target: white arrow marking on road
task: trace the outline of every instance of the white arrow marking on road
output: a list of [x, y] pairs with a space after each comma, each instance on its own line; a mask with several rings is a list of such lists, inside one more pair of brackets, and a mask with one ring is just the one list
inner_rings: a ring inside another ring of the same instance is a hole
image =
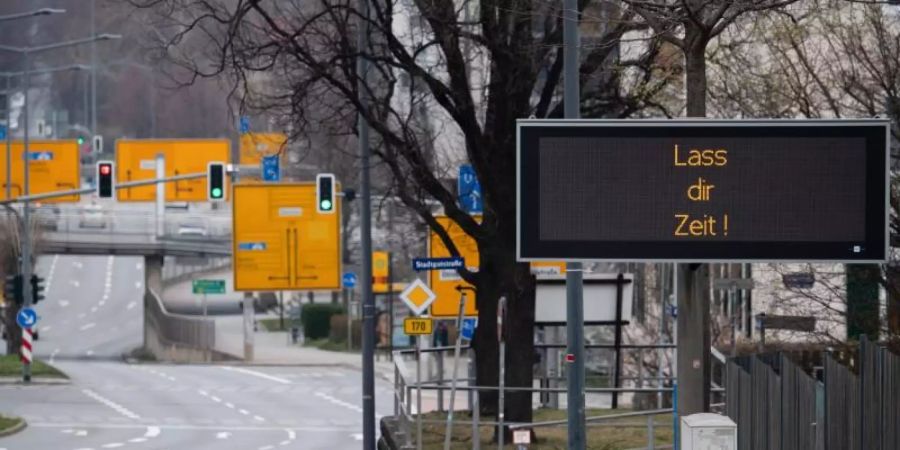
[[93, 323], [88, 323], [86, 324], [81, 326], [80, 329], [81, 331], [85, 331], [96, 326], [96, 324], [92, 322]]
[[58, 302], [61, 308], [62, 307], [66, 307], [71, 303], [67, 300], [59, 300]]
[[219, 439], [228, 439], [231, 435], [231, 433], [229, 432], [220, 432], [216, 434], [216, 438]]

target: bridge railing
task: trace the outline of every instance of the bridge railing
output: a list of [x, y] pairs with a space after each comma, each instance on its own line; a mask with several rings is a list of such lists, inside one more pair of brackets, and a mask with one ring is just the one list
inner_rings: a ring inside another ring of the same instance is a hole
[[215, 344], [215, 320], [207, 318], [181, 315], [168, 312], [157, 294], [148, 288], [145, 292], [145, 347], [160, 360], [183, 362], [211, 361], [213, 357]]

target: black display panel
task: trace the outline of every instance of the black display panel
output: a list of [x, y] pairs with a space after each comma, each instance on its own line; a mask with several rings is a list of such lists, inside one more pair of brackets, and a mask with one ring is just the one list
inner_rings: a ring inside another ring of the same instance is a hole
[[883, 261], [887, 255], [887, 188], [888, 122], [880, 120], [824, 121], [557, 121], [523, 120], [518, 122], [518, 239], [520, 259], [606, 260], [625, 261], [652, 260], [689, 261]]

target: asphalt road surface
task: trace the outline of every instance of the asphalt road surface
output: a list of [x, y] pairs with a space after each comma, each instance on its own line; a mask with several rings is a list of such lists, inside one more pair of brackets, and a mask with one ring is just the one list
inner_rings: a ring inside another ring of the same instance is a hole
[[[36, 343], [36, 355], [53, 362], [71, 377], [72, 384], [0, 385], [0, 412], [25, 417], [29, 427], [20, 433], [0, 439], [0, 450], [115, 449], [243, 449], [264, 450], [287, 449], [359, 449], [362, 437], [360, 372], [351, 368], [329, 367], [127, 364], [120, 356], [141, 344], [142, 320], [143, 262], [141, 258], [53, 256], [40, 259], [37, 271], [50, 279], [47, 299], [38, 305], [40, 338]], [[388, 414], [392, 403], [389, 383], [377, 381], [378, 414]]]

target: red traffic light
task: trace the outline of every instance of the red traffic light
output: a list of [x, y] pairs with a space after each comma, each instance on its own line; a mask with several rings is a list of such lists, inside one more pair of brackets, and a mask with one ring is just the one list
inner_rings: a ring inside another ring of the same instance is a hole
[[100, 165], [99, 170], [101, 175], [109, 175], [111, 172], [111, 166], [106, 164], [102, 164], [104, 165]]

